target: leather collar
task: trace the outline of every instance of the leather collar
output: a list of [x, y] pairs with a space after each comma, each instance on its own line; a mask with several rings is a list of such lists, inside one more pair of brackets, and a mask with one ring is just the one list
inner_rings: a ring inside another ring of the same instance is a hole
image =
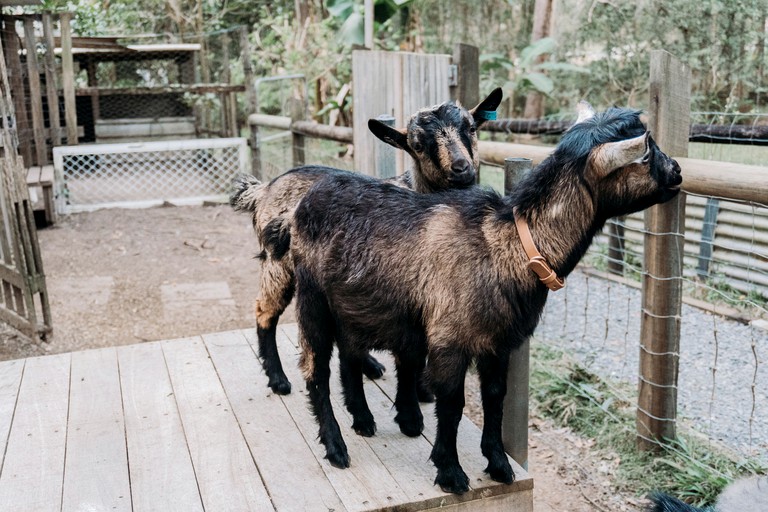
[[528, 266], [548, 288], [552, 291], [557, 291], [565, 286], [565, 280], [559, 277], [550, 266], [538, 250], [533, 240], [529, 227], [524, 219], [517, 214], [516, 208], [513, 212], [515, 223], [517, 229], [525, 252], [529, 260]]

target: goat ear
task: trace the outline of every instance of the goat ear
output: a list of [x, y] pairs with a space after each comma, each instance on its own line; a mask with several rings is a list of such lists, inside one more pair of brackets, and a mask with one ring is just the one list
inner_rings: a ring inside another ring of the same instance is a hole
[[576, 108], [578, 116], [577, 121], [573, 124], [578, 124], [590, 119], [595, 116], [595, 111], [591, 105], [587, 101], [583, 100], [578, 103]]
[[408, 145], [406, 130], [393, 128], [375, 119], [369, 119], [368, 124], [369, 130], [378, 138], [384, 142], [394, 147], [410, 152], [410, 148]]
[[496, 110], [502, 101], [503, 93], [501, 88], [496, 88], [483, 100], [468, 112], [473, 116], [475, 123], [478, 127], [487, 120], [496, 119]]
[[592, 156], [593, 167], [597, 169], [601, 175], [606, 175], [614, 170], [625, 166], [631, 163], [641, 161], [649, 150], [649, 140], [650, 134], [647, 132], [640, 136], [633, 138], [615, 142], [603, 144], [594, 150]]

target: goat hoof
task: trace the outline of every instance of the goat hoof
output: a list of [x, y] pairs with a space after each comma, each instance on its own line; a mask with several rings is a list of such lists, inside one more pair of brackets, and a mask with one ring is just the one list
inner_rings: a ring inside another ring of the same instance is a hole
[[490, 463], [485, 470], [494, 481], [506, 484], [510, 484], [514, 482], [515, 476], [510, 464], [505, 459], [503, 463], [493, 467]]
[[404, 415], [398, 414], [395, 419], [399, 426], [401, 433], [409, 437], [418, 437], [422, 433], [424, 428], [423, 419], [420, 415], [418, 416], [409, 417]]
[[350, 459], [345, 446], [340, 446], [332, 449], [327, 447], [325, 458], [329, 461], [331, 465], [337, 468], [342, 469], [348, 468], [350, 465]]
[[417, 388], [417, 393], [418, 401], [422, 403], [433, 403], [435, 400], [435, 396], [427, 387], [420, 384]]
[[441, 489], [445, 492], [456, 494], [463, 494], [469, 490], [469, 479], [460, 466], [452, 470], [439, 470], [435, 480], [435, 484], [439, 485]]
[[374, 421], [354, 421], [352, 427], [357, 434], [364, 437], [371, 437], [375, 435], [376, 431], [376, 425]]
[[369, 379], [374, 380], [381, 378], [383, 376], [386, 369], [378, 360], [369, 354], [362, 360], [362, 371]]
[[286, 395], [290, 394], [291, 390], [291, 385], [287, 378], [280, 379], [276, 378], [273, 379], [271, 378], [268, 383], [268, 386], [272, 389], [273, 393], [280, 395]]

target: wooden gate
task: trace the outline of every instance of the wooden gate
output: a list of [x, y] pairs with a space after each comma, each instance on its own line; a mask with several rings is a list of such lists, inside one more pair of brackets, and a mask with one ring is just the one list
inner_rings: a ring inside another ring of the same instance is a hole
[[[367, 121], [383, 114], [394, 116], [396, 127], [404, 127], [409, 117], [419, 109], [446, 101], [451, 99], [451, 55], [430, 55], [400, 52], [358, 50], [353, 53], [353, 98], [354, 150], [355, 169], [370, 175], [375, 175], [375, 157], [377, 144], [381, 144], [368, 130]], [[399, 150], [396, 154], [396, 171], [399, 176], [410, 166], [410, 157]]]
[[0, 149], [0, 172], [2, 176], [0, 183], [0, 210], [2, 214], [2, 231], [0, 235], [0, 320], [9, 324], [31, 338], [38, 339], [51, 332], [51, 320], [42, 263], [33, 214], [26, 182], [26, 175], [22, 158], [17, 154], [18, 140], [13, 102], [4, 55], [0, 43], [0, 133], [2, 145]]

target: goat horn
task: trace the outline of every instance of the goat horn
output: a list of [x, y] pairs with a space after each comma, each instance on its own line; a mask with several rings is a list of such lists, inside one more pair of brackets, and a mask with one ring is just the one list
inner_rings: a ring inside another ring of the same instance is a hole
[[640, 136], [633, 138], [610, 143], [606, 143], [598, 147], [593, 150], [592, 159], [594, 167], [602, 172], [600, 174], [607, 174], [614, 170], [625, 166], [642, 158], [648, 150], [648, 140], [649, 132]]
[[576, 122], [573, 124], [578, 124], [583, 122], [595, 116], [595, 111], [591, 105], [587, 101], [583, 100], [577, 104], [576, 110], [578, 115]]

